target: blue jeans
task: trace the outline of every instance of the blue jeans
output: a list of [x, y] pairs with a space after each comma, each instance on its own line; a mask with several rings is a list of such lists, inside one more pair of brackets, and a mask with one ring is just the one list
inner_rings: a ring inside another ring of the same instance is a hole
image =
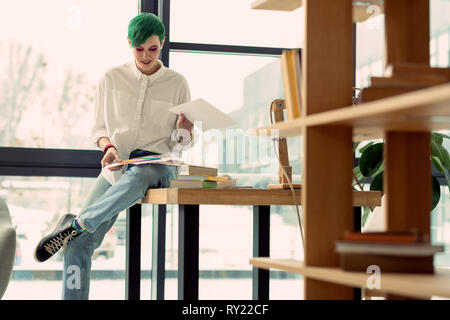
[[[113, 186], [100, 175], [97, 179], [91, 191], [79, 216], [80, 220], [87, 230], [72, 241], [68, 242], [64, 254], [63, 289], [62, 298], [66, 300], [77, 300], [88, 299], [89, 295], [90, 274], [93, 251], [99, 247], [107, 233], [115, 222], [119, 213], [135, 204], [144, 197], [148, 188], [162, 188], [169, 187], [171, 179], [175, 179], [177, 171], [176, 167], [160, 164], [145, 164], [143, 165], [129, 165], [127, 170]], [[150, 152], [141, 150], [135, 150], [130, 154], [130, 158], [155, 154]]]

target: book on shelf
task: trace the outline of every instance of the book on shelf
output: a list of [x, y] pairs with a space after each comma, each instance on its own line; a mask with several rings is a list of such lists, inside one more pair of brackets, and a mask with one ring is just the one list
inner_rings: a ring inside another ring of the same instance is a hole
[[289, 50], [284, 50], [281, 57], [281, 61], [283, 80], [284, 89], [285, 95], [285, 103], [287, 112], [288, 120], [292, 120], [296, 118], [300, 117], [301, 112], [300, 108], [301, 104], [301, 49], [291, 49]]
[[434, 258], [433, 256], [417, 257], [400, 256], [378, 255], [368, 255], [347, 253], [340, 255], [340, 268], [346, 271], [358, 271], [367, 272], [369, 266], [377, 266], [380, 270], [381, 273], [386, 272], [415, 273], [434, 273], [434, 263], [433, 265]]
[[201, 180], [171, 180], [170, 183], [170, 188], [216, 188], [217, 186], [217, 182], [215, 181]]
[[379, 267], [381, 272], [401, 272], [434, 273], [433, 257], [436, 253], [445, 251], [443, 245], [433, 245], [427, 242], [424, 236], [419, 233], [398, 231], [400, 232], [396, 232], [352, 233], [344, 233], [344, 240], [335, 241], [335, 250], [339, 255], [340, 265], [343, 270], [350, 271], [366, 271], [369, 266], [374, 265]]
[[431, 67], [427, 64], [413, 63], [395, 63], [387, 66], [383, 77], [371, 77], [371, 86], [362, 89], [358, 96], [356, 104], [362, 103], [385, 98], [418, 90], [433, 86], [444, 84], [450, 82], [450, 68], [435, 68]]
[[417, 87], [425, 87], [443, 84], [449, 81], [448, 78], [442, 75], [430, 74], [403, 74], [390, 77], [371, 77], [371, 87], [376, 87], [393, 86], [402, 87], [406, 86]]
[[345, 231], [343, 239], [345, 241], [359, 242], [380, 243], [422, 243], [428, 240], [426, 236], [421, 233], [412, 231], [398, 231], [376, 232], [353, 232]]
[[400, 256], [420, 257], [433, 255], [438, 252], [443, 252], [444, 249], [442, 245], [433, 245], [426, 242], [408, 243], [385, 243], [348, 241], [342, 240], [344, 241], [336, 241], [336, 252], [339, 253], [366, 254]]
[[390, 64], [386, 68], [384, 74], [386, 77], [390, 77], [407, 74], [416, 74], [425, 75], [427, 74], [445, 76], [450, 82], [450, 68], [429, 67], [431, 66], [426, 63], [413, 63], [398, 62]]
[[401, 94], [407, 93], [412, 91], [422, 89], [427, 87], [425, 86], [384, 86], [380, 87], [371, 87], [363, 88], [358, 95], [356, 104], [359, 104], [376, 100], [390, 97]]
[[183, 165], [180, 174], [185, 175], [194, 175], [192, 176], [199, 175], [218, 176], [218, 169], [216, 168], [203, 166], [191, 165], [186, 164], [188, 165]]

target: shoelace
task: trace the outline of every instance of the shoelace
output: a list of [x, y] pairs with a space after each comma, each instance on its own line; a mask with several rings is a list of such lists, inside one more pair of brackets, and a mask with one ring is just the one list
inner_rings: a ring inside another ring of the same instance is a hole
[[73, 239], [79, 233], [75, 230], [73, 230], [69, 232], [69, 231], [64, 234], [62, 233], [52, 239], [47, 243], [44, 246], [45, 250], [52, 255], [53, 255], [62, 247], [64, 253], [67, 243]]

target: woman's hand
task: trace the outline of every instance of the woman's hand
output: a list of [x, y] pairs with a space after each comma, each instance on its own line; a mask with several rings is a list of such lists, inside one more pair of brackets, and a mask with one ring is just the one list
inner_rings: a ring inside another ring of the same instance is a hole
[[[102, 160], [101, 161], [102, 168], [103, 168], [108, 165], [113, 163], [115, 159], [118, 162], [122, 161], [121, 160], [116, 149], [114, 147], [110, 147], [106, 152]], [[120, 170], [123, 166], [124, 165], [120, 165], [108, 169], [111, 171], [115, 171]]]
[[180, 114], [180, 115], [177, 121], [176, 126], [177, 129], [184, 129], [191, 133], [193, 128], [193, 123], [188, 120], [184, 115], [185, 114]]

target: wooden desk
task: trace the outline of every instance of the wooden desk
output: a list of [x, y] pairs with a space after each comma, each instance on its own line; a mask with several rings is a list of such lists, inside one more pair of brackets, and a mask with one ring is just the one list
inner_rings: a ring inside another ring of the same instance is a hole
[[[133, 206], [127, 216], [128, 221], [127, 262], [128, 266], [127, 285], [127, 298], [132, 299], [139, 299], [140, 287], [140, 274], [141, 204], [148, 204], [155, 205], [153, 212], [152, 273], [152, 299], [164, 299], [165, 255], [166, 205], [179, 205], [179, 241], [178, 264], [178, 299], [198, 299], [199, 263], [199, 205], [248, 205], [253, 206], [253, 257], [269, 257], [270, 237], [270, 205], [295, 205], [291, 190], [244, 189], [184, 189], [170, 188], [166, 189], [150, 189], [140, 203]], [[354, 223], [356, 231], [360, 229], [361, 221], [361, 206], [381, 206], [381, 192], [362, 192], [354, 191], [353, 198], [355, 217]], [[269, 271], [258, 268], [253, 268], [253, 299], [269, 299]], [[297, 189], [296, 194], [297, 199], [301, 205], [301, 191]]]

